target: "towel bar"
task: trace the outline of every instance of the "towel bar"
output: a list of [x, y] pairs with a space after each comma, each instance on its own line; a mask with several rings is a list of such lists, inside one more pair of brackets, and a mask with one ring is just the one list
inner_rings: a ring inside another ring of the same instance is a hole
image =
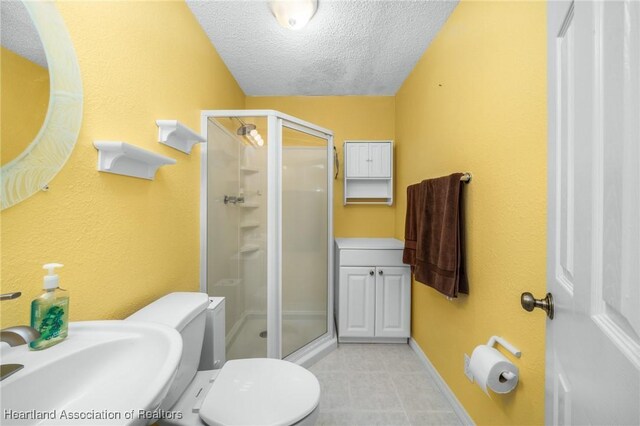
[[466, 172], [461, 176], [460, 180], [466, 184], [468, 184], [471, 182], [472, 178], [472, 176], [470, 172]]

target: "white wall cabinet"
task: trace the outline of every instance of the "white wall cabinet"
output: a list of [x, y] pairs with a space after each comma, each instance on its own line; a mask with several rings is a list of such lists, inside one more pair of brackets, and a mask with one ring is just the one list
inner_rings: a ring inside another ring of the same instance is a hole
[[344, 148], [344, 162], [345, 166], [344, 187], [344, 204], [386, 204], [391, 205], [393, 201], [393, 141], [345, 141]]
[[369, 143], [369, 178], [391, 178], [391, 142], [385, 142], [381, 143]]
[[344, 146], [345, 148], [345, 178], [365, 178], [369, 177], [369, 143], [354, 143], [346, 142]]
[[378, 238], [338, 238], [336, 242], [336, 311], [339, 342], [378, 342], [383, 343], [406, 342], [410, 335], [411, 281], [410, 268], [402, 263], [402, 242], [394, 239]]

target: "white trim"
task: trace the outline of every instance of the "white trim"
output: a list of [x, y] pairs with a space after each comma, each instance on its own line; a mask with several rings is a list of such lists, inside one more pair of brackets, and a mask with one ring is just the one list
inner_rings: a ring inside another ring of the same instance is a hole
[[338, 347], [336, 336], [326, 335], [327, 334], [317, 339], [285, 358], [285, 360], [293, 362], [306, 368], [309, 368], [333, 351]]
[[201, 134], [204, 138], [206, 143], [201, 144], [200, 179], [200, 284], [199, 282], [200, 291], [208, 294], [207, 283], [207, 238], [208, 234], [207, 223], [207, 201], [208, 179], [208, 148], [208, 115], [205, 111], [201, 111]]
[[208, 116], [218, 117], [256, 117], [273, 116], [323, 133], [327, 136], [333, 136], [333, 131], [316, 125], [298, 118], [281, 112], [276, 110], [203, 110], [202, 113]]
[[341, 336], [339, 338], [339, 342], [348, 344], [351, 343], [366, 343], [389, 344], [408, 344], [408, 338], [404, 337], [359, 337]]
[[267, 147], [268, 151], [267, 166], [267, 307], [267, 329], [268, 333], [267, 346], [267, 357], [281, 359], [281, 290], [282, 286], [281, 277], [281, 269], [282, 265], [281, 258], [282, 251], [281, 236], [281, 183], [280, 172], [282, 163], [281, 158], [281, 121], [274, 115], [268, 115], [268, 124]]
[[284, 127], [286, 127], [299, 132], [309, 134], [318, 138], [326, 140], [328, 139], [328, 135], [324, 132], [316, 130], [300, 124], [283, 119], [282, 123]]
[[439, 389], [450, 404], [461, 423], [465, 425], [476, 425], [455, 395], [433, 365], [414, 339], [410, 337], [409, 341], [409, 345], [425, 365], [429, 374], [432, 378]]
[[334, 139], [332, 133], [327, 140], [327, 165], [328, 169], [327, 182], [327, 194], [328, 198], [327, 203], [327, 210], [328, 256], [328, 267], [327, 276], [328, 280], [327, 307], [327, 331], [330, 337], [337, 341], [337, 333], [335, 329], [334, 307], [334, 292], [335, 288], [334, 277], [335, 270], [334, 263], [335, 258], [334, 249], [333, 211], [333, 203], [334, 197], [333, 193], [334, 185]]

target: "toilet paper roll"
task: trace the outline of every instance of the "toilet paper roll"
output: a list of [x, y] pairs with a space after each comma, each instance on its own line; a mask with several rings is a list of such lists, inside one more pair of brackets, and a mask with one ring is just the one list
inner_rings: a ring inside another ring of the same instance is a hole
[[480, 345], [475, 348], [470, 359], [469, 368], [473, 376], [474, 381], [480, 386], [487, 395], [489, 395], [488, 388], [497, 393], [503, 394], [511, 391], [517, 386], [519, 369], [496, 349], [486, 345]]

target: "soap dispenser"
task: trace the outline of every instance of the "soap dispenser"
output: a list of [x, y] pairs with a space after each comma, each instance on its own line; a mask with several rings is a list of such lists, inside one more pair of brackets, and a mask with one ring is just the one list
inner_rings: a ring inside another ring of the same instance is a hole
[[47, 348], [59, 343], [67, 337], [68, 333], [68, 319], [69, 297], [68, 291], [59, 288], [59, 277], [54, 272], [55, 268], [59, 268], [64, 265], [55, 263], [44, 264], [44, 269], [48, 270], [48, 274], [44, 278], [44, 292], [38, 297], [32, 301], [31, 308], [31, 326], [40, 333], [40, 337], [29, 344], [30, 350], [39, 350]]

